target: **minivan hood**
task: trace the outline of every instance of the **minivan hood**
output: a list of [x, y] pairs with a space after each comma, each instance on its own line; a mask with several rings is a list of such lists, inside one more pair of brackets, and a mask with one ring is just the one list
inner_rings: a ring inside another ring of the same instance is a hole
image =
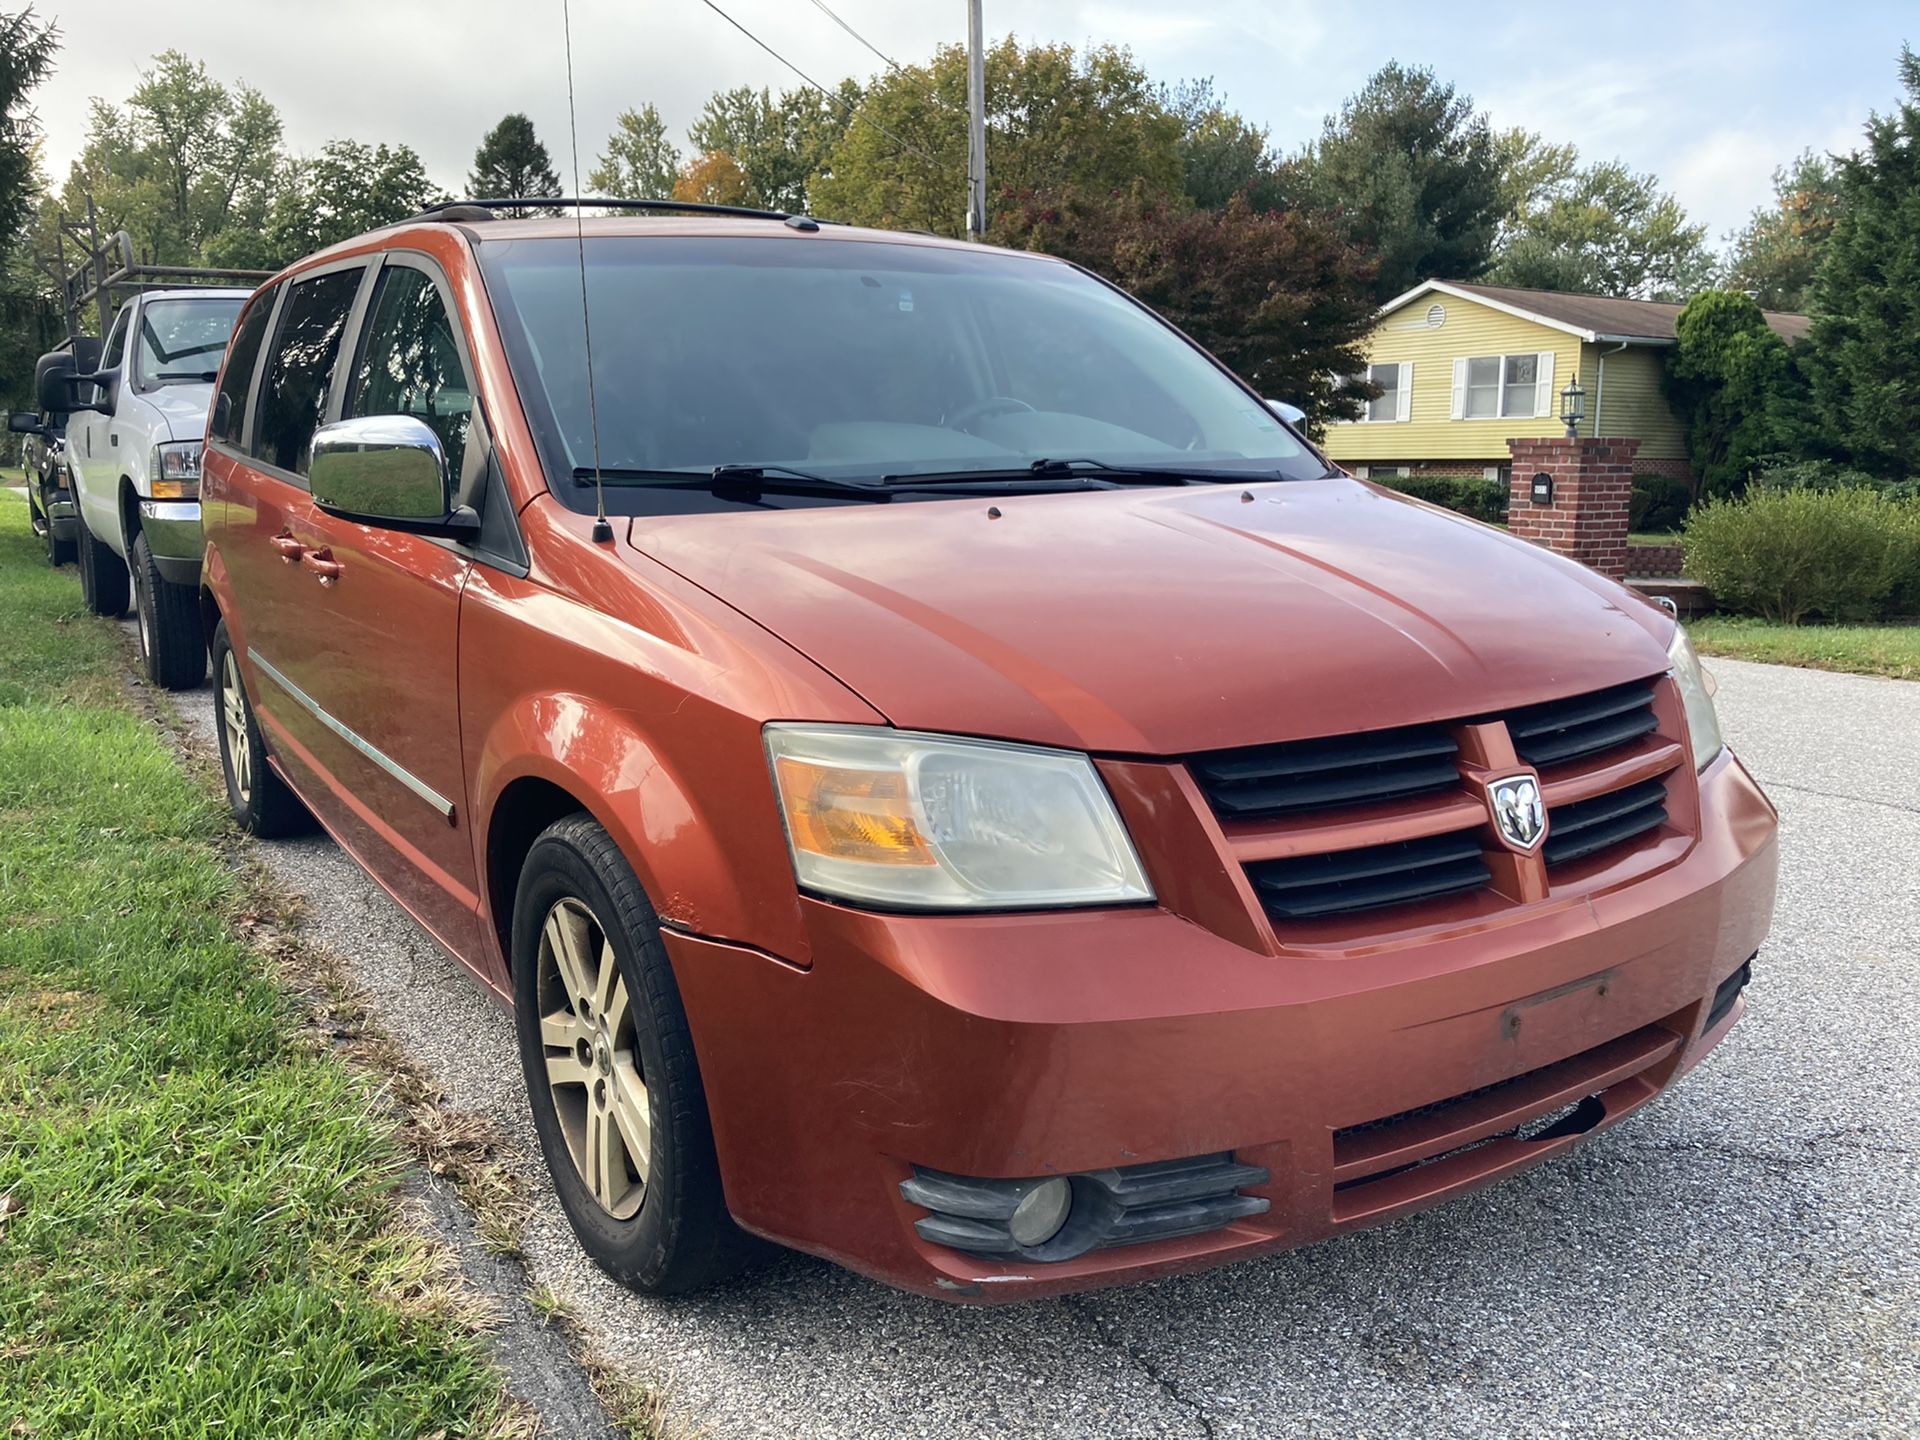
[[169, 433], [165, 438], [176, 440], [204, 439], [214, 387], [211, 383], [181, 383], [165, 385], [139, 393], [139, 399], [158, 413], [164, 421]]
[[1590, 570], [1490, 528], [1359, 481], [1328, 480], [898, 503], [634, 519], [628, 543], [728, 602], [831, 672], [897, 726], [1121, 753], [1172, 754], [1474, 715], [1644, 677], [1664, 670], [1671, 619]]

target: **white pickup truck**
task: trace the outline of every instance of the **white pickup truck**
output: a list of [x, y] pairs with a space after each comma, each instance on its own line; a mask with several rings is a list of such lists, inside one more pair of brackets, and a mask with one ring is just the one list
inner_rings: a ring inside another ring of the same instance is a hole
[[168, 689], [192, 688], [206, 676], [206, 640], [197, 597], [202, 548], [199, 503], [201, 452], [214, 383], [234, 324], [249, 289], [201, 287], [148, 290], [121, 306], [92, 375], [49, 376], [56, 387], [64, 381], [72, 398], [65, 447], [78, 509], [78, 560], [86, 603], [94, 613], [119, 617], [132, 601], [138, 613], [141, 661], [149, 681]]

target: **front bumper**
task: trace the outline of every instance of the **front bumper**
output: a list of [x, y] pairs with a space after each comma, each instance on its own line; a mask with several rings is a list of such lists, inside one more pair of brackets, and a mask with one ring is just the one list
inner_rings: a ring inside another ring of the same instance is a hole
[[64, 542], [76, 539], [78, 531], [77, 509], [69, 490], [59, 490], [45, 500], [44, 517], [55, 540]]
[[[1336, 958], [1262, 955], [1161, 908], [960, 917], [885, 917], [803, 899], [813, 958], [807, 970], [749, 948], [664, 930], [696, 1043], [730, 1209], [744, 1227], [902, 1287], [954, 1300], [1008, 1300], [1146, 1278], [1311, 1242], [1413, 1211], [1553, 1157], [1651, 1099], [1713, 1047], [1743, 1012], [1737, 1000], [1707, 1027], [1714, 993], [1755, 952], [1770, 922], [1777, 868], [1774, 811], [1730, 754], [1701, 775], [1700, 833], [1680, 860], [1632, 883], [1518, 909], [1509, 917]], [[993, 1179], [1076, 1174], [1212, 1155], [1266, 1170], [1268, 1181], [1245, 1189], [1268, 1206], [1207, 1233], [1092, 1251], [1054, 1263], [986, 1258], [924, 1241], [899, 1185], [920, 1170]], [[1576, 1126], [1532, 1139], [1501, 1138], [1513, 1125], [1592, 1095]], [[1447, 1125], [1437, 1127], [1428, 1106], [1462, 1100]]]
[[204, 551], [200, 504], [196, 501], [154, 500], [144, 499], [138, 503], [142, 529], [162, 578], [174, 584], [197, 585]]

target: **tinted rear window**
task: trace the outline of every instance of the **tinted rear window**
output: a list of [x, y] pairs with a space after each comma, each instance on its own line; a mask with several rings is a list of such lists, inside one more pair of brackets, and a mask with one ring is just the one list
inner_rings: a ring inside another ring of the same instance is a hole
[[345, 324], [363, 271], [354, 268], [292, 283], [260, 401], [260, 415], [252, 453], [264, 463], [297, 474], [306, 474], [308, 444], [324, 414]]

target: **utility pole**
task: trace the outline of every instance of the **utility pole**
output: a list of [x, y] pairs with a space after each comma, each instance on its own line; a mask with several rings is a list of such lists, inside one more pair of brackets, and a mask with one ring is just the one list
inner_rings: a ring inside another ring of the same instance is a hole
[[982, 0], [968, 0], [968, 159], [966, 232], [969, 239], [977, 242], [983, 239], [986, 221], [985, 85], [984, 65]]

